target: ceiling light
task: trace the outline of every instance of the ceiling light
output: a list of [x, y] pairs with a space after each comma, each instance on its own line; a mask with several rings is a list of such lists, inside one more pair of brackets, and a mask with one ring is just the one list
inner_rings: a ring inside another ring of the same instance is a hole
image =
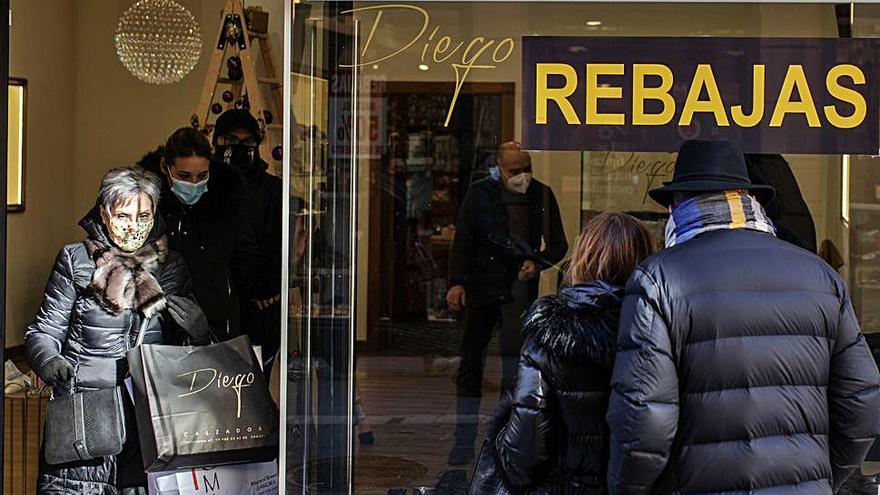
[[429, 69], [428, 65], [424, 64], [420, 64], [418, 67], [420, 71], [425, 71], [429, 70]]
[[586, 21], [586, 25], [592, 27], [599, 26], [603, 23], [601, 21], [597, 20]]
[[200, 57], [202, 50], [200, 27], [192, 13], [183, 6], [172, 0], [140, 0], [125, 11], [119, 20], [115, 38], [116, 51], [121, 62], [132, 75], [145, 82], [153, 84], [168, 84], [180, 81], [194, 68]]

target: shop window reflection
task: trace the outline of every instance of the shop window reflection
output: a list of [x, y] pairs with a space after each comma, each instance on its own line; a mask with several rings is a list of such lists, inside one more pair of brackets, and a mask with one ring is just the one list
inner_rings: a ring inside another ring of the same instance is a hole
[[[351, 28], [341, 11], [379, 3], [347, 2], [334, 11], [318, 1], [296, 6], [308, 42], [295, 43], [294, 116], [298, 124], [293, 141], [292, 191], [304, 202], [291, 229], [291, 253], [296, 259], [302, 301], [292, 302], [291, 320], [302, 355], [311, 345], [313, 368], [299, 370], [298, 427], [311, 432], [308, 445], [288, 444], [290, 476], [316, 493], [346, 492], [344, 469], [351, 468], [354, 493], [378, 493], [423, 487], [451, 490], [466, 485], [473, 464], [450, 466], [447, 462], [456, 422], [456, 378], [463, 327], [461, 316], [447, 307], [448, 267], [458, 213], [470, 185], [488, 175], [500, 143], [519, 137], [521, 79], [518, 40], [510, 58], [491, 71], [473, 69], [457, 97], [448, 127], [444, 125], [457, 84], [448, 65], [433, 64], [420, 59], [422, 44], [417, 44], [394, 57], [361, 67], [358, 158], [357, 196], [357, 288], [355, 300], [334, 308], [331, 303], [338, 288], [333, 277], [348, 277], [349, 261], [333, 250], [349, 233], [338, 229], [350, 219], [339, 215], [346, 189], [334, 173], [351, 166], [350, 161], [334, 159], [333, 136], [342, 120], [332, 114], [341, 103], [330, 52], [347, 42], [340, 34]], [[416, 3], [430, 13], [430, 29], [441, 26], [433, 42], [448, 34], [454, 39], [502, 39], [511, 32], [553, 35], [659, 35], [836, 36], [833, 8], [774, 5], [589, 5], [575, 14], [568, 3]], [[840, 217], [840, 156], [776, 155], [790, 166], [788, 181], [798, 187], [797, 211], [813, 221], [812, 250], [838, 252], [866, 333], [880, 325], [880, 314], [873, 314], [880, 287], [880, 258], [873, 255], [880, 196], [868, 185], [880, 182], [862, 159], [853, 156], [851, 214], [848, 231]], [[558, 199], [569, 244], [573, 244], [582, 224], [601, 211], [628, 212], [647, 222], [656, 243], [661, 247], [667, 212], [647, 198], [646, 192], [671, 178], [675, 154], [625, 151], [531, 152], [535, 178], [549, 185]], [[369, 47], [373, 54], [402, 47], [420, 28], [394, 19], [404, 14], [387, 11]], [[487, 420], [501, 389], [501, 350], [497, 335], [488, 347], [479, 416]], [[348, 326], [337, 326], [348, 318], [356, 318], [356, 370], [335, 366], [347, 362]], [[555, 292], [559, 282], [559, 269], [544, 271], [540, 294]], [[355, 454], [351, 459], [332, 459], [347, 447], [337, 445], [349, 433]], [[376, 16], [375, 9], [360, 17], [365, 39]], [[334, 401], [348, 393], [344, 380], [355, 380], [351, 403]], [[341, 475], [340, 480], [318, 474], [328, 467]], [[591, 19], [602, 19], [601, 26], [585, 26]], [[767, 19], [791, 19], [777, 25]], [[311, 233], [298, 240], [295, 231]]]
[[850, 160], [849, 201], [849, 258], [849, 262], [850, 288], [854, 306], [864, 332], [869, 333], [880, 332], [880, 227], [880, 170], [878, 166], [880, 158], [867, 156], [852, 156]]

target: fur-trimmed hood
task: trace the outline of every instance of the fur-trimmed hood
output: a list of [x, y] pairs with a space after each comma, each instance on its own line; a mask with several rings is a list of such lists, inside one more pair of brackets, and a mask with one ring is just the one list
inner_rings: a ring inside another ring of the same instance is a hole
[[524, 331], [539, 345], [557, 357], [565, 359], [587, 359], [601, 366], [609, 367], [613, 365], [620, 311], [624, 288], [599, 281], [589, 283], [565, 286], [556, 295], [542, 297], [533, 304], [525, 320]]

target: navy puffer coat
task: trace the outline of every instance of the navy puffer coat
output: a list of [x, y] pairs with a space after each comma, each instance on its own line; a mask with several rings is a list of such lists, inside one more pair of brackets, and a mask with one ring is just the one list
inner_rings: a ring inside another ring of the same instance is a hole
[[880, 417], [880, 376], [856, 320], [844, 282], [833, 269], [815, 255], [765, 233], [748, 230], [723, 230], [704, 233], [685, 243], [663, 251], [646, 260], [631, 277], [622, 310], [618, 347], [607, 419], [612, 433], [608, 476], [611, 494], [830, 494], [837, 490], [860, 462], [874, 441]]

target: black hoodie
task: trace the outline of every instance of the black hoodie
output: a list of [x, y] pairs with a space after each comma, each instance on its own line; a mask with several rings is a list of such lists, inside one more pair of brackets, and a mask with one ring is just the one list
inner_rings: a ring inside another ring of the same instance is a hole
[[558, 295], [545, 297], [536, 301], [526, 316], [524, 330], [528, 336], [521, 353], [516, 387], [508, 407], [499, 414], [494, 446], [501, 470], [512, 490], [527, 488], [531, 491], [571, 494], [607, 494], [605, 481], [608, 447], [608, 430], [605, 422], [623, 289], [603, 282], [562, 287]]

